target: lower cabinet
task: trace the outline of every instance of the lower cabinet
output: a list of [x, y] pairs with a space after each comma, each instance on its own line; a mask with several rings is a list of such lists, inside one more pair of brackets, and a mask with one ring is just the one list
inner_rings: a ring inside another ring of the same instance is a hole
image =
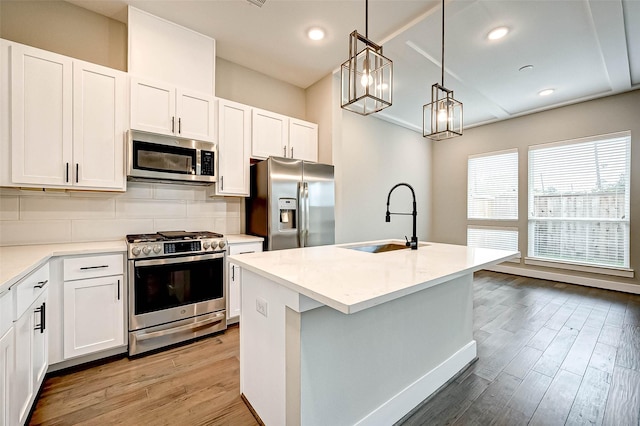
[[63, 262], [63, 325], [62, 329], [63, 339], [63, 356], [65, 360], [125, 345], [125, 301], [124, 258], [122, 254], [105, 254], [105, 255], [65, 258]]
[[15, 361], [11, 385], [10, 405], [12, 414], [9, 424], [24, 424], [29, 414], [30, 410], [48, 367], [48, 333], [46, 327], [46, 314], [47, 288], [39, 296], [14, 323], [15, 341]]
[[14, 359], [13, 355], [14, 351], [14, 330], [11, 326], [0, 338], [0, 426], [7, 426], [11, 425], [9, 413], [11, 388], [11, 380], [14, 363]]
[[64, 358], [66, 359], [120, 346], [124, 344], [124, 300], [123, 275], [104, 277], [64, 282], [64, 325], [63, 329], [64, 343]]
[[[229, 260], [228, 267], [228, 277], [227, 282], [228, 286], [227, 291], [227, 323], [233, 323], [239, 321], [241, 301], [241, 267]], [[229, 243], [229, 255], [237, 255], [247, 253], [262, 252], [263, 244], [260, 240], [256, 242]]]

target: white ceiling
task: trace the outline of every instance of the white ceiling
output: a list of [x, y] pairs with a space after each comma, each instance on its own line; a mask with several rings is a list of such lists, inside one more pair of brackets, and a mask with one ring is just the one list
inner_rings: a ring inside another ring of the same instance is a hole
[[[640, 0], [449, 0], [446, 5], [445, 86], [455, 91], [455, 98], [463, 103], [465, 127], [525, 114], [575, 102], [640, 88]], [[260, 8], [242, 0], [67, 0], [72, 3], [125, 22], [128, 4], [215, 38], [218, 56], [303, 88], [307, 87], [338, 68], [348, 57], [348, 34], [355, 29], [364, 34], [364, 0], [269, 0]], [[429, 102], [431, 85], [440, 80], [441, 2], [437, 0], [369, 0], [369, 38], [384, 45], [384, 55], [394, 61], [394, 78], [393, 105], [376, 115], [420, 132], [422, 124], [422, 105]], [[497, 26], [508, 26], [511, 31], [504, 39], [487, 41], [486, 34]], [[324, 27], [327, 37], [316, 43], [306, 38], [306, 31], [313, 26]], [[548, 97], [539, 97], [538, 91], [552, 87], [556, 91]], [[523, 65], [534, 65], [531, 71], [518, 71]]]

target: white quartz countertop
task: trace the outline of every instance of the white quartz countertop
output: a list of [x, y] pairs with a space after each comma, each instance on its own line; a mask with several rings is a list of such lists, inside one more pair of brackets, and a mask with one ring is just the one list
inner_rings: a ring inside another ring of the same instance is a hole
[[120, 241], [92, 242], [52, 244], [15, 246], [0, 247], [0, 293], [3, 292], [53, 257], [56, 256], [79, 255], [97, 253], [120, 252], [126, 252], [126, 243], [124, 239]]
[[262, 237], [255, 236], [243, 234], [232, 234], [228, 235], [224, 235], [227, 239], [228, 244], [240, 244], [244, 243], [261, 242], [265, 239]]
[[[297, 292], [346, 314], [354, 313], [430, 287], [518, 256], [520, 252], [489, 249], [472, 248], [464, 246], [425, 242], [421, 242], [418, 250], [405, 249], [379, 253], [370, 253], [346, 248], [360, 245], [382, 243], [390, 240], [324, 246], [253, 253], [229, 257], [237, 264]], [[403, 245], [405, 241], [393, 240]]]

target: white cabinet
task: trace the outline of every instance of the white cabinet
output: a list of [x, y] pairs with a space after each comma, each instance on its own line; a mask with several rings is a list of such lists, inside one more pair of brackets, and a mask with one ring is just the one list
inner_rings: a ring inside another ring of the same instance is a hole
[[14, 336], [15, 341], [13, 374], [11, 376], [11, 393], [9, 397], [9, 411], [10, 419], [9, 424], [24, 424], [42, 382], [48, 366], [48, 336], [46, 307], [48, 294], [49, 272], [48, 264], [45, 265], [12, 287], [10, 291], [13, 295], [15, 309]]
[[219, 178], [215, 190], [215, 195], [249, 196], [249, 175], [251, 140], [251, 107], [223, 99], [218, 99], [218, 170]]
[[11, 60], [10, 82], [11, 102], [10, 126], [11, 130], [11, 184], [22, 186], [55, 187], [73, 187], [91, 189], [124, 190], [124, 142], [126, 107], [126, 74], [119, 71], [91, 64], [46, 51], [10, 42]]
[[254, 108], [252, 114], [252, 157], [263, 159], [273, 156], [292, 158], [310, 161], [317, 161], [318, 155], [318, 128], [316, 124], [292, 118], [272, 112]]
[[[228, 266], [227, 295], [227, 322], [230, 323], [237, 322], [240, 316], [241, 298], [241, 294], [240, 290], [242, 273], [241, 267], [229, 260]], [[229, 243], [229, 255], [237, 255], [246, 253], [263, 252], [263, 242]]]
[[215, 97], [206, 94], [188, 91], [179, 89], [169, 83], [131, 78], [131, 128], [137, 130], [212, 142], [216, 141], [215, 124]]
[[0, 295], [0, 426], [10, 426], [10, 421], [9, 412], [10, 402], [9, 398], [11, 391], [11, 379], [13, 374], [14, 364], [14, 340], [13, 317], [13, 301], [10, 293], [8, 290]]
[[291, 158], [295, 158], [307, 161], [317, 162], [318, 158], [318, 125], [316, 124], [292, 118], [289, 119], [289, 153]]
[[122, 254], [116, 254], [64, 259], [63, 324], [63, 346], [64, 360], [124, 345], [125, 341], [124, 309], [125, 285], [123, 273], [124, 259]]

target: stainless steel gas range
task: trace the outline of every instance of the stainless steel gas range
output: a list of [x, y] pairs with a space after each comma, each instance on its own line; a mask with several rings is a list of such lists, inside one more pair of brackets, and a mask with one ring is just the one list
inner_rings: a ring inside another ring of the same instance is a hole
[[169, 345], [220, 331], [226, 329], [225, 261], [226, 241], [223, 235], [210, 232], [171, 231], [152, 234], [127, 235], [128, 250], [129, 314], [129, 355], [135, 355]]

